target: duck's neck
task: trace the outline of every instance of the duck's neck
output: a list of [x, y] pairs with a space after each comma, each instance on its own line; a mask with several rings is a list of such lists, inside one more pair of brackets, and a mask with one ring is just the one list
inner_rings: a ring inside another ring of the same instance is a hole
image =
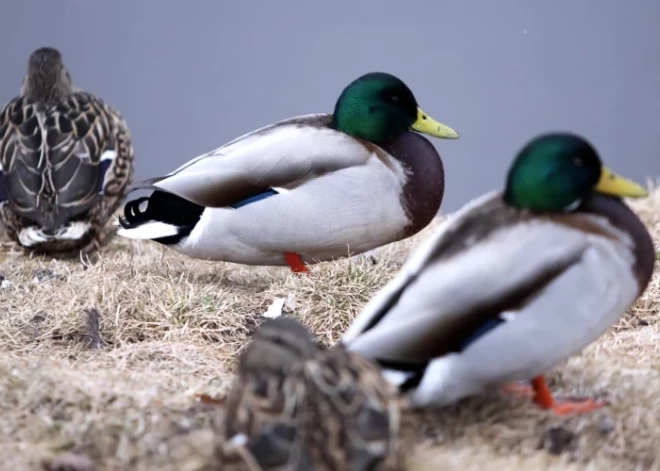
[[21, 90], [21, 95], [33, 101], [38, 101], [49, 104], [62, 102], [72, 93], [73, 89], [72, 85], [66, 82], [54, 73], [42, 73], [38, 74], [29, 74], [24, 78]]

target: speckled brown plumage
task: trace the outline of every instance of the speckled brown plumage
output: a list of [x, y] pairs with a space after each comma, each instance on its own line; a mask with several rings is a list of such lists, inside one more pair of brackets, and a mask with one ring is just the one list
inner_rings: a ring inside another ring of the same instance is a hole
[[280, 318], [264, 322], [240, 359], [237, 379], [225, 403], [225, 410], [219, 433], [218, 455], [220, 462], [218, 470], [344, 470], [349, 471], [398, 469], [397, 438], [399, 422], [399, 406], [393, 389], [382, 377], [378, 368], [368, 361], [339, 347], [328, 349], [314, 343], [304, 327], [292, 319]]
[[[42, 48], [31, 54], [20, 97], [13, 98], [0, 112], [0, 160], [4, 174], [7, 202], [1, 206], [0, 215], [11, 238], [17, 240], [21, 229], [34, 226], [50, 235], [72, 221], [84, 221], [90, 225], [89, 230], [77, 240], [50, 239], [29, 248], [39, 252], [66, 252], [77, 249], [93, 250], [107, 243], [109, 219], [118, 207], [132, 178], [133, 168], [133, 150], [129, 129], [119, 112], [90, 93], [78, 89], [74, 86], [58, 51], [50, 48]], [[103, 154], [115, 157], [102, 162]]]

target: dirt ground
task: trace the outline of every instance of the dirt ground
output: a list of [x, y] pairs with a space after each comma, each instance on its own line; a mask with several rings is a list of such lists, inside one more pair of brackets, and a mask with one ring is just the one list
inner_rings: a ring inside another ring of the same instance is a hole
[[[213, 435], [210, 426], [218, 408], [204, 398], [221, 398], [230, 384], [236, 357], [274, 299], [284, 299], [284, 314], [295, 316], [311, 328], [319, 341], [332, 345], [370, 297], [393, 277], [412, 248], [430, 233], [432, 226], [414, 238], [377, 250], [377, 264], [365, 257], [316, 265], [308, 278], [292, 275], [287, 269], [250, 267], [190, 260], [154, 243], [131, 243], [118, 239], [94, 262], [19, 256], [4, 246], [0, 254], [0, 398], [0, 470], [43, 469], [41, 464], [66, 451], [91, 459], [99, 470], [210, 470]], [[526, 399], [494, 394], [465, 401], [444, 410], [407, 416], [417, 445], [406, 454], [410, 470], [660, 470], [660, 276], [656, 275], [648, 289], [631, 312], [596, 343], [548, 373], [551, 388], [558, 394], [591, 395], [609, 400], [610, 406], [590, 414], [566, 419], [538, 409]], [[660, 236], [660, 190], [654, 190], [651, 198], [633, 205], [653, 232], [656, 242]]]

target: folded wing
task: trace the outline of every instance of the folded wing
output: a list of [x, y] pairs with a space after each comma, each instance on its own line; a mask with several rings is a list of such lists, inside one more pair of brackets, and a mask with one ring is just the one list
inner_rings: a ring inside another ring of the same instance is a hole
[[[562, 274], [579, 263], [589, 244], [587, 236], [571, 227], [545, 220], [520, 220], [505, 224], [501, 213], [506, 210], [496, 197], [480, 201], [479, 210], [453, 218], [408, 261], [397, 278], [369, 303], [343, 338], [349, 349], [369, 357], [384, 361], [417, 363], [426, 361], [460, 349], [467, 339], [490, 321], [499, 319], [503, 312], [519, 310]], [[490, 228], [487, 232], [479, 233], [479, 225]]]
[[133, 189], [144, 188], [160, 189], [177, 195], [199, 205], [207, 207], [223, 207], [230, 206], [273, 188], [293, 188], [313, 178], [344, 168], [365, 164], [373, 153], [371, 148], [354, 138], [329, 128], [329, 115], [308, 115], [287, 120], [271, 125], [241, 137], [209, 153], [192, 160], [168, 175], [144, 181], [135, 185]]

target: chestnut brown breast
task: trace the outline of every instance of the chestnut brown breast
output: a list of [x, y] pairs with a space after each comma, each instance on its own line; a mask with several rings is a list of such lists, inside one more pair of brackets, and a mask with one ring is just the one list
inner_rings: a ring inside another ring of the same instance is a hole
[[583, 205], [581, 211], [597, 214], [606, 217], [613, 226], [629, 234], [635, 245], [634, 249], [635, 263], [633, 269], [638, 281], [640, 295], [644, 292], [653, 274], [655, 263], [655, 251], [652, 239], [645, 225], [631, 209], [620, 199], [594, 193]]
[[404, 230], [404, 237], [412, 236], [428, 225], [437, 214], [441, 205], [444, 194], [444, 167], [439, 154], [429, 140], [416, 133], [407, 132], [397, 138], [378, 143], [378, 145], [403, 164], [409, 177], [403, 188], [402, 199], [402, 204], [411, 222]]

